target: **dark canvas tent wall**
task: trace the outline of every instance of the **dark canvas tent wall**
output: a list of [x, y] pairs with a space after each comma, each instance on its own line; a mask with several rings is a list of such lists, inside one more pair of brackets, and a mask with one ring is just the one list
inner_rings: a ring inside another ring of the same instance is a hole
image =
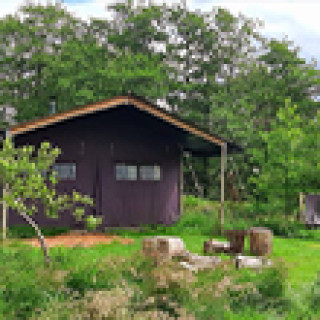
[[315, 195], [307, 194], [305, 198], [306, 210], [306, 214], [305, 212], [306, 218], [306, 224], [311, 225], [320, 225], [320, 195]]

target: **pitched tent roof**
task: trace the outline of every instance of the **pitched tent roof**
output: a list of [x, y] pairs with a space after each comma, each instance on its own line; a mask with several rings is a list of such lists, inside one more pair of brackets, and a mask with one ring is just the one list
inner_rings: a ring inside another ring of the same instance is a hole
[[12, 137], [17, 136], [21, 134], [25, 134], [32, 131], [49, 126], [71, 119], [86, 115], [92, 114], [98, 112], [122, 107], [133, 106], [139, 110], [147, 113], [166, 123], [179, 131], [182, 138], [181, 143], [184, 150], [192, 152], [195, 155], [210, 156], [220, 154], [220, 148], [223, 143], [227, 143], [228, 147], [228, 153], [232, 153], [242, 151], [241, 147], [237, 146], [234, 142], [228, 141], [201, 128], [187, 121], [183, 120], [177, 116], [158, 107], [140, 97], [134, 96], [119, 96], [114, 98], [83, 106], [61, 113], [57, 113], [53, 115], [32, 121], [23, 123], [13, 126], [9, 130]]

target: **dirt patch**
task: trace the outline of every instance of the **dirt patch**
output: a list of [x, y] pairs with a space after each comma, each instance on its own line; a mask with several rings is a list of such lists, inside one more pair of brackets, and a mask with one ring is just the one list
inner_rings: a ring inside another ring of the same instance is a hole
[[[114, 241], [118, 241], [122, 244], [127, 245], [133, 243], [134, 239], [123, 238], [119, 236], [113, 235], [98, 234], [96, 233], [76, 234], [71, 233], [69, 234], [65, 234], [54, 236], [49, 236], [44, 238], [48, 247], [54, 247], [58, 246], [73, 247], [75, 246], [88, 247], [99, 244], [110, 244]], [[29, 244], [35, 247], [40, 247], [40, 244], [37, 238], [33, 238], [31, 239], [26, 239], [20, 240], [24, 243]]]

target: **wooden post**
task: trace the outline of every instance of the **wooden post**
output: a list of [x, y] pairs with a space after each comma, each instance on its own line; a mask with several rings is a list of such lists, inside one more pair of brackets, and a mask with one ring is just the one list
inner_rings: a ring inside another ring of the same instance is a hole
[[305, 222], [303, 206], [304, 204], [304, 194], [305, 193], [301, 192], [299, 194], [299, 221], [301, 222]]
[[[7, 235], [7, 210], [5, 201], [3, 201], [2, 208], [2, 232], [3, 240], [5, 240]], [[6, 184], [4, 184], [3, 187], [3, 199], [6, 193]]]
[[[7, 207], [5, 202], [3, 200], [2, 211], [2, 223], [3, 239], [5, 240], [7, 236]], [[3, 198], [6, 193], [8, 189], [8, 183], [7, 185], [4, 181], [3, 186]], [[5, 139], [13, 137], [10, 130], [6, 130]]]
[[227, 143], [223, 143], [221, 146], [221, 202], [220, 221], [220, 232], [221, 236], [223, 234], [224, 224], [224, 218], [225, 208], [224, 204], [225, 200], [225, 175], [226, 164], [227, 150]]
[[184, 214], [183, 213], [183, 196], [184, 184], [183, 167], [183, 151], [181, 151], [180, 164], [180, 191], [179, 189], [180, 195], [180, 215]]

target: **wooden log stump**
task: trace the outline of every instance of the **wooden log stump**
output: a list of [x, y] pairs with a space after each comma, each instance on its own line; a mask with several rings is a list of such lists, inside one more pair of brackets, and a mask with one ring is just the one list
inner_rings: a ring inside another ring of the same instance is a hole
[[205, 254], [224, 253], [230, 253], [231, 251], [231, 246], [229, 242], [225, 242], [213, 240], [209, 240], [204, 242], [204, 252]]
[[263, 256], [270, 255], [272, 251], [272, 243], [273, 235], [271, 230], [266, 228], [260, 227], [253, 227], [255, 228], [250, 228], [250, 253], [257, 256]]
[[244, 251], [245, 237], [248, 233], [247, 230], [227, 230], [226, 233], [227, 238], [230, 243], [231, 247], [231, 251], [234, 253], [243, 253]]

